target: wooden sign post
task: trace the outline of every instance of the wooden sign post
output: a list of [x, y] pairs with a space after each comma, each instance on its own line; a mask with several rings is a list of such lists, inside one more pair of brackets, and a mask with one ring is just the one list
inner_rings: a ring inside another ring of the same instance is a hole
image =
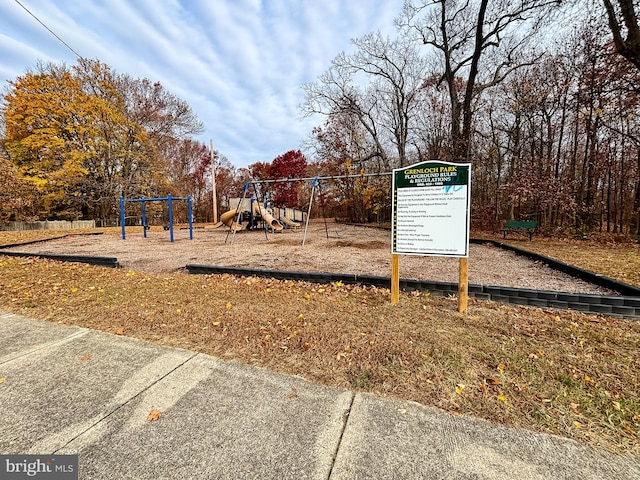
[[394, 170], [392, 178], [392, 268], [391, 289], [392, 303], [397, 303], [399, 298], [399, 254], [460, 257], [459, 282], [459, 312], [466, 312], [468, 297], [468, 264], [470, 213], [470, 164], [464, 164], [436, 161], [430, 161]]
[[399, 302], [399, 272], [400, 268], [399, 255], [397, 254], [392, 254], [392, 260], [391, 289], [391, 303], [395, 305]]
[[462, 313], [466, 313], [467, 309], [468, 299], [468, 257], [464, 257], [459, 259], [459, 274], [458, 297], [458, 312]]

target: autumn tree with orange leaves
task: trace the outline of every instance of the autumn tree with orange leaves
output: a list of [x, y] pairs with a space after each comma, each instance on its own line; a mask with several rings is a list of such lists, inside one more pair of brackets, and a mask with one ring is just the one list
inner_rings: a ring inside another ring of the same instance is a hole
[[157, 195], [168, 191], [169, 185], [167, 175], [168, 143], [200, 131], [202, 127], [187, 104], [164, 90], [160, 84], [116, 74], [106, 65], [98, 61], [82, 60], [75, 66], [44, 64], [10, 82], [8, 92], [3, 96], [1, 111], [4, 123], [3, 145], [10, 163], [16, 167], [18, 176], [32, 186], [35, 197], [36, 215], [41, 218], [56, 219], [100, 218], [104, 220], [115, 216], [119, 196], [131, 197]]

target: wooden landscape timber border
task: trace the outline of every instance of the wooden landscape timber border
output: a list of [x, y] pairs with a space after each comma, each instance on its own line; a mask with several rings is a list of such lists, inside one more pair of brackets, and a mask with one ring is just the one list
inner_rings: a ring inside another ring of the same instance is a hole
[[[488, 300], [515, 305], [532, 306], [542, 308], [566, 309], [595, 314], [601, 314], [635, 320], [640, 320], [640, 296], [610, 296], [590, 294], [579, 294], [549, 291], [469, 284], [468, 288], [470, 297], [480, 300]], [[273, 270], [191, 264], [186, 264], [186, 270], [192, 274], [225, 274], [237, 276], [271, 278], [281, 280], [303, 281], [321, 284], [340, 282], [344, 284], [356, 284], [386, 288], [391, 287], [391, 278], [365, 275]], [[458, 295], [458, 283], [405, 279], [400, 279], [399, 285], [401, 291], [425, 291], [435, 295]]]
[[[584, 280], [618, 292], [621, 296], [588, 294], [579, 294], [551, 291], [469, 284], [469, 297], [481, 300], [490, 300], [508, 304], [580, 311], [584, 313], [601, 314], [635, 320], [640, 320], [640, 288], [559, 261], [493, 240], [477, 239], [470, 239], [470, 243], [479, 244], [490, 244], [546, 264], [550, 267]], [[225, 274], [249, 277], [254, 276], [284, 280], [303, 281], [322, 284], [336, 282], [391, 288], [391, 277], [363, 275], [255, 269], [240, 267], [233, 267], [187, 264], [186, 269], [191, 274]], [[51, 255], [4, 251], [3, 249], [33, 243], [43, 242], [48, 240], [40, 240], [14, 245], [4, 245], [0, 247], [0, 256], [27, 257], [43, 258], [65, 262], [76, 262], [115, 268], [120, 266], [116, 258], [68, 255]], [[458, 283], [405, 279], [400, 279], [400, 289], [404, 291], [425, 291], [437, 295], [457, 295]]]
[[0, 256], [23, 257], [29, 257], [59, 261], [64, 262], [81, 263], [112, 268], [117, 268], [120, 266], [116, 257], [85, 256], [73, 255], [51, 254], [41, 254], [33, 253], [13, 252], [5, 251], [4, 248], [0, 248]]
[[[24, 242], [13, 244], [0, 245], [0, 255], [15, 257], [32, 257], [67, 262], [81, 263], [112, 268], [118, 268], [119, 264], [117, 258], [113, 257], [89, 256], [54, 254], [41, 254], [21, 252], [10, 252], [5, 250], [9, 248], [14, 248], [27, 245], [46, 242], [50, 240], [62, 239], [71, 236], [68, 234], [55, 237]], [[72, 234], [73, 236], [80, 235], [102, 235], [104, 232], [93, 232], [89, 233]]]
[[474, 239], [470, 239], [470, 243], [479, 244], [490, 244], [499, 248], [513, 252], [519, 255], [545, 264], [550, 267], [599, 286], [614, 290], [624, 295], [640, 297], [640, 288], [611, 278], [606, 276], [589, 271], [540, 254], [532, 252], [504, 243], [493, 240]]

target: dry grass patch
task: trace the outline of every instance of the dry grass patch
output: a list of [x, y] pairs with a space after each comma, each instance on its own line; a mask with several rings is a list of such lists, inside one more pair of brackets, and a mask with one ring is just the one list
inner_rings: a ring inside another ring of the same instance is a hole
[[489, 238], [512, 245], [519, 248], [557, 259], [566, 263], [640, 287], [640, 244], [629, 241], [617, 242], [605, 238], [598, 240], [552, 239], [538, 236], [534, 236], [532, 242], [527, 238], [512, 236], [504, 240], [502, 236], [484, 235], [480, 238]]
[[[35, 230], [13, 231], [0, 231], [0, 247], [16, 244], [25, 243], [36, 241], [44, 241], [63, 237], [68, 235], [107, 234], [111, 234], [120, 235], [121, 231], [119, 227], [112, 227], [108, 228], [81, 229], [67, 230]], [[138, 233], [142, 232], [142, 227], [127, 227], [127, 232]]]
[[638, 436], [640, 429], [640, 360], [636, 357], [640, 344], [640, 323], [597, 316], [471, 301], [468, 315], [456, 313], [456, 300], [415, 293], [402, 294], [399, 306], [390, 306], [388, 290], [336, 284], [328, 285], [226, 276], [155, 275], [124, 270], [0, 256], [0, 309], [33, 317], [137, 337], [164, 345], [180, 347], [304, 377], [331, 386], [354, 389], [411, 400], [453, 412], [478, 416], [492, 421], [570, 437], [618, 451], [640, 455]]
[[47, 240], [61, 237], [65, 234], [59, 231], [43, 230], [36, 230], [32, 231], [0, 231], [0, 246], [23, 243], [34, 241]]

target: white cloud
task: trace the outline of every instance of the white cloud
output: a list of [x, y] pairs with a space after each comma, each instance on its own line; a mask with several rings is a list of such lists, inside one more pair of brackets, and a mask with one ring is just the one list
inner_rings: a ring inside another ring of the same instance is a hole
[[[400, 11], [398, 0], [362, 0], [351, 2], [339, 0], [190, 0], [111, 0], [107, 2], [99, 0], [24, 0], [25, 5], [81, 55], [103, 61], [119, 72], [160, 82], [170, 91], [187, 101], [207, 128], [199, 139], [207, 144], [212, 137], [215, 146], [237, 166], [244, 166], [257, 161], [269, 161], [290, 149], [298, 149], [313, 125], [322, 123], [322, 118], [301, 120], [297, 106], [303, 99], [302, 84], [314, 80], [330, 66], [330, 61], [343, 50], [351, 50], [350, 40], [380, 28], [385, 33], [393, 33], [393, 19]], [[75, 56], [14, 2], [1, 2], [0, 7], [0, 54], [3, 60], [0, 70], [0, 81], [12, 79], [34, 66], [37, 60], [75, 62]]]

